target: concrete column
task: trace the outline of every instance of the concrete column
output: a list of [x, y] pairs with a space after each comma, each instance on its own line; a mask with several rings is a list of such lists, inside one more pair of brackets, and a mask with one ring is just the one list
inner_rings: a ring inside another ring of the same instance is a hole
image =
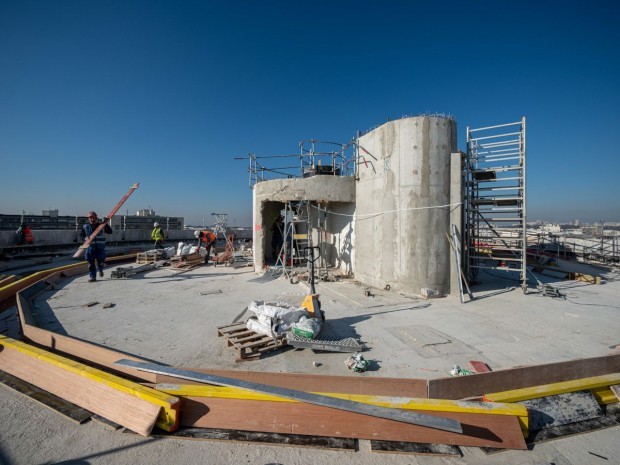
[[[461, 235], [463, 230], [462, 217], [463, 208], [462, 207], [463, 198], [462, 185], [463, 162], [465, 155], [461, 152], [451, 153], [450, 178], [450, 204], [452, 205], [450, 211], [450, 225], [456, 225], [458, 231], [459, 249], [462, 252], [462, 246]], [[460, 292], [459, 287], [460, 272], [457, 267], [454, 253], [451, 248], [450, 273], [450, 294], [459, 297]], [[462, 263], [462, 253], [460, 256]], [[454, 204], [462, 204], [457, 206]]]

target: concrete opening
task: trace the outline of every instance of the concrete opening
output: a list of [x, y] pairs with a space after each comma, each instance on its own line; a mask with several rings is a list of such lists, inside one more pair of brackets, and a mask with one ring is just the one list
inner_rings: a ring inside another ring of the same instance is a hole
[[279, 251], [274, 249], [276, 246], [276, 242], [274, 242], [274, 234], [273, 230], [276, 218], [280, 215], [285, 206], [284, 202], [272, 201], [265, 201], [261, 203], [260, 212], [260, 224], [265, 232], [262, 238], [262, 246], [264, 263], [274, 265], [276, 260], [275, 258]]

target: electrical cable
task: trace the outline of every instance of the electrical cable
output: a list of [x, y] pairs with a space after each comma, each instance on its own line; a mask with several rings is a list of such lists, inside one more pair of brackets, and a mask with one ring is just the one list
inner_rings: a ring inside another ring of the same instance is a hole
[[[403, 209], [391, 210], [369, 214], [360, 215], [354, 214], [347, 214], [339, 213], [328, 210], [321, 210], [334, 215], [354, 218], [357, 220], [369, 219], [389, 213], [393, 213], [407, 211], [417, 210], [434, 209], [445, 208], [462, 205], [462, 203], [455, 203], [453, 204], [449, 204], [436, 206], [416, 207], [407, 208]], [[317, 206], [311, 205], [315, 209], [319, 210]]]

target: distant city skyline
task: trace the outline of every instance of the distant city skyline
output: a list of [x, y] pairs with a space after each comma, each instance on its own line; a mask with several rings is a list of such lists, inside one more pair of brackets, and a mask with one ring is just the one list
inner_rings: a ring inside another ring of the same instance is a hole
[[620, 125], [620, 61], [618, 57], [620, 2], [602, 0], [594, 5], [573, 1], [526, 2], [517, 9], [489, 0], [470, 2], [450, 0], [441, 3], [352, 1], [247, 2], [134, 0], [80, 1], [3, 0], [0, 4], [0, 155], [1, 162], [0, 211], [15, 213], [57, 208], [64, 214], [107, 213], [134, 182], [142, 184], [125, 206], [131, 212], [150, 207], [162, 215], [183, 216], [189, 224], [201, 224], [214, 212], [226, 212], [237, 225], [252, 225], [252, 192], [248, 186], [248, 162], [234, 159], [248, 154], [267, 155], [298, 153], [300, 140], [316, 139], [347, 143], [359, 132], [405, 115], [436, 113], [452, 115], [457, 123], [458, 148], [465, 151], [467, 126], [477, 128], [527, 119], [528, 218], [545, 218], [549, 221], [620, 219], [620, 158], [617, 154], [617, 129]]

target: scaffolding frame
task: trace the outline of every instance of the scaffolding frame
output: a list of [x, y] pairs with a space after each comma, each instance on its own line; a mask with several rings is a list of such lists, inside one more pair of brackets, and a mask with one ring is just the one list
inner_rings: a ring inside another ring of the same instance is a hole
[[[299, 154], [293, 154], [258, 156], [250, 152], [247, 157], [235, 157], [236, 160], [248, 160], [249, 186], [252, 190], [256, 183], [271, 179], [308, 177], [318, 174], [322, 175], [349, 176], [354, 174], [356, 158], [356, 153], [353, 153], [356, 141], [352, 140], [345, 144], [314, 139], [299, 141]], [[268, 166], [264, 160], [273, 160]], [[278, 166], [270, 166], [277, 160]]]
[[526, 117], [517, 122], [474, 129], [467, 128], [467, 150], [464, 174], [465, 197], [464, 208], [464, 263], [466, 276], [469, 281], [478, 281], [479, 270], [500, 270], [518, 273], [523, 291], [527, 293], [527, 248], [526, 225]]

